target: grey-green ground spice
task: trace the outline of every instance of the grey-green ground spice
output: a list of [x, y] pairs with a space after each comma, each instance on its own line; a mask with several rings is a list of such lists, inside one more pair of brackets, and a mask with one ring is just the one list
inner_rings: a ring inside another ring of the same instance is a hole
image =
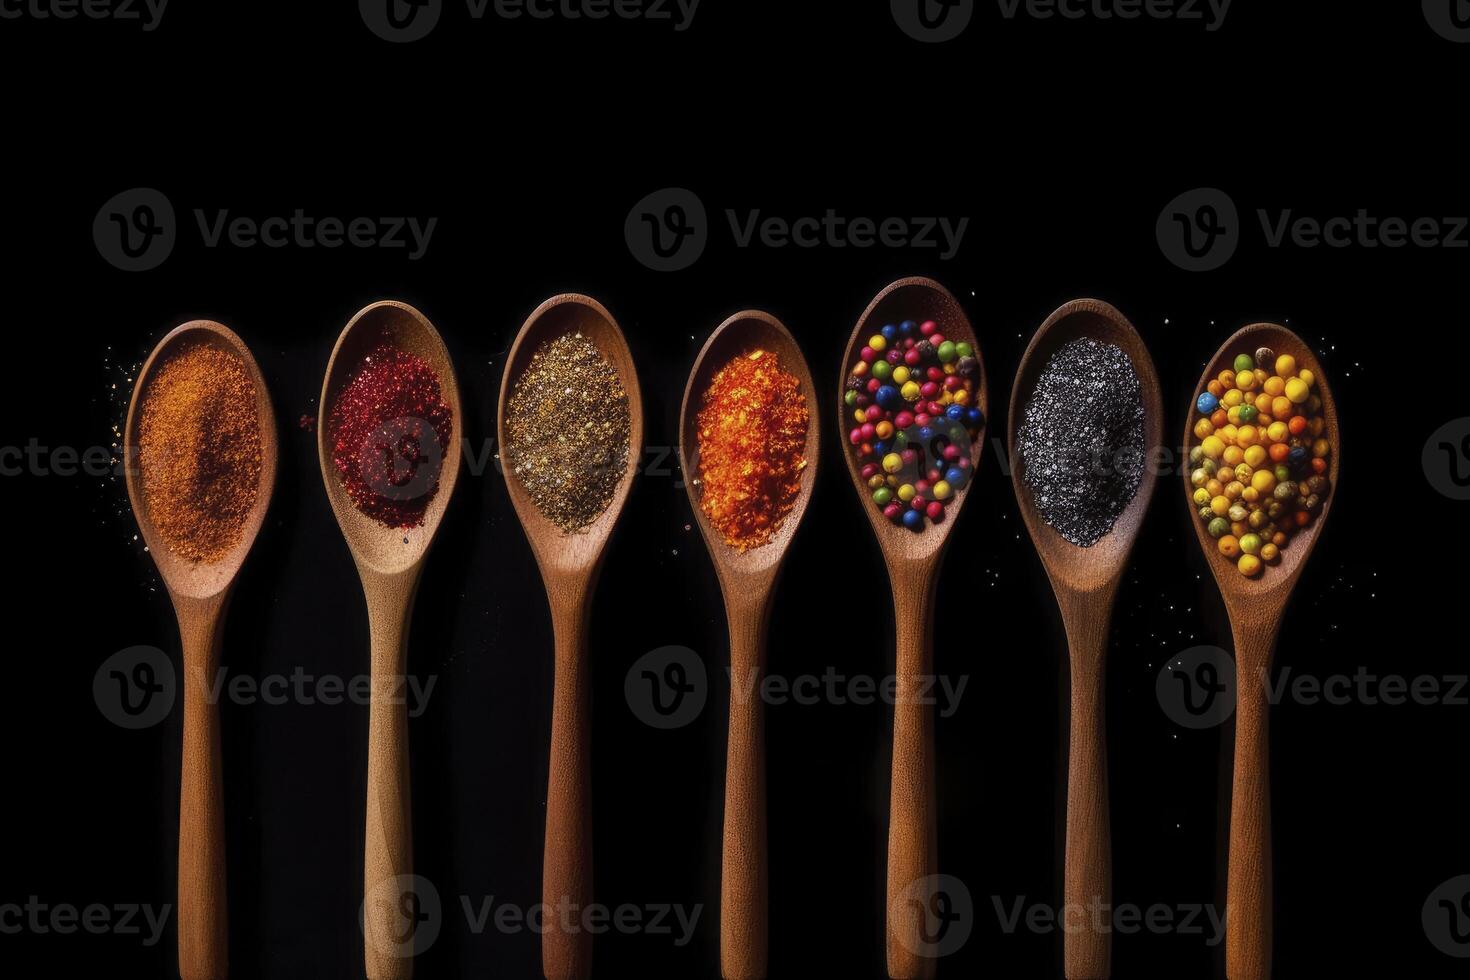
[[605, 511], [628, 467], [630, 420], [628, 397], [616, 371], [589, 340], [577, 332], [542, 342], [533, 353], [527, 367], [513, 385], [507, 411], [508, 442], [504, 448], [506, 460], [540, 512], [567, 533], [582, 531]]

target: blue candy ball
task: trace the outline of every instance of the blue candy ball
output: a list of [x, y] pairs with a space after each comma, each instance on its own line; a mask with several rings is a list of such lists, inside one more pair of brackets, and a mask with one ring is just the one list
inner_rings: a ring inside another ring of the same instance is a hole
[[927, 444], [934, 437], [935, 433], [933, 428], [929, 426], [924, 426], [919, 429], [918, 435], [921, 441]]
[[1295, 471], [1299, 471], [1303, 469], [1307, 466], [1309, 459], [1308, 451], [1303, 447], [1295, 447], [1290, 450], [1288, 456], [1288, 465], [1291, 470]]
[[963, 485], [967, 477], [966, 471], [960, 469], [956, 467], [952, 467], [945, 472], [945, 480], [950, 484], [952, 488], [957, 489]]
[[912, 334], [918, 328], [918, 324], [914, 321], [910, 320], [904, 320], [899, 326], [900, 333], [905, 336]]
[[957, 404], [952, 404], [946, 410], [946, 415], [949, 420], [958, 422], [963, 420], [965, 416], [965, 407]]
[[910, 508], [905, 511], [902, 518], [903, 523], [909, 530], [920, 530], [923, 524], [924, 515], [918, 511]]
[[1216, 396], [1207, 391], [1200, 394], [1197, 401], [1197, 409], [1203, 414], [1212, 414], [1218, 406], [1219, 402]]
[[888, 441], [882, 440], [878, 440], [873, 443], [874, 453], [881, 457], [888, 453], [890, 445]]
[[897, 408], [902, 402], [902, 397], [898, 388], [890, 385], [882, 385], [875, 394], [875, 401], [882, 408], [891, 410]]
[[887, 341], [893, 341], [898, 335], [898, 328], [891, 324], [882, 326], [880, 333]]
[[966, 410], [965, 417], [965, 421], [971, 426], [979, 426], [983, 421], [983, 413], [979, 408], [971, 407]]

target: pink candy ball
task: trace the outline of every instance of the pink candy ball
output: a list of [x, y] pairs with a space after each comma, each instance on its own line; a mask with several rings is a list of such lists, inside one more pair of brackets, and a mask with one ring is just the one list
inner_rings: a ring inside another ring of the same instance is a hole
[[913, 414], [907, 411], [899, 411], [895, 417], [894, 422], [897, 429], [901, 430], [909, 428], [913, 425], [915, 420]]
[[925, 511], [929, 519], [937, 523], [943, 520], [944, 514], [944, 507], [939, 501], [933, 501], [928, 504]]
[[862, 432], [861, 428], [853, 428], [849, 434], [849, 441], [854, 445], [859, 445], [863, 440]]
[[875, 435], [875, 426], [871, 423], [864, 423], [860, 428], [862, 441], [871, 441]]
[[876, 356], [876, 352], [871, 347], [865, 346], [860, 350], [860, 359], [865, 362], [871, 362], [875, 360]]
[[938, 329], [936, 323], [931, 320], [920, 323], [919, 330], [922, 335], [926, 337], [932, 334]]
[[919, 352], [914, 349], [909, 349], [904, 355], [904, 359], [907, 364], [911, 366], [916, 366], [921, 363], [922, 358]]
[[890, 520], [896, 520], [901, 516], [903, 508], [899, 503], [890, 503], [884, 507], [883, 512], [884, 516]]

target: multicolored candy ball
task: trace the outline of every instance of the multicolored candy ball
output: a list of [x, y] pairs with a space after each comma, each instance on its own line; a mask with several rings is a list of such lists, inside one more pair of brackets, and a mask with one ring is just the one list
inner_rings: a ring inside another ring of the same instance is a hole
[[973, 344], [948, 339], [936, 321], [905, 320], [884, 326], [869, 338], [849, 372], [843, 395], [844, 414], [852, 420], [848, 438], [857, 455], [860, 473], [876, 505], [887, 519], [916, 532], [943, 521], [948, 507], [972, 477], [971, 444], [987, 420], [978, 402], [981, 375]]

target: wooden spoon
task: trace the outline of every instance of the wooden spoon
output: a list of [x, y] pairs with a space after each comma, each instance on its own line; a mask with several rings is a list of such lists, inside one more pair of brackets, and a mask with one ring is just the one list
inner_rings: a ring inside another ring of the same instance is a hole
[[[861, 506], [871, 523], [886, 561], [894, 597], [896, 636], [895, 700], [886, 903], [887, 915], [886, 957], [888, 972], [894, 978], [932, 977], [937, 961], [924, 952], [929, 948], [924, 921], [937, 872], [932, 705], [925, 704], [926, 677], [932, 677], [933, 606], [942, 556], [959, 511], [970, 494], [975, 477], [954, 495], [943, 522], [916, 533], [889, 521], [874, 505], [857, 457], [847, 439], [850, 417], [842, 402], [846, 387], [839, 383], [836, 405], [841, 451]], [[988, 378], [971, 325], [959, 302], [942, 286], [929, 278], [913, 277], [896, 281], [880, 291], [860, 317], [843, 357], [838, 377], [844, 382], [867, 340], [884, 325], [905, 320], [935, 321], [946, 339], [971, 343], [978, 364], [980, 380], [974, 404], [986, 417], [969, 450], [977, 472], [988, 423]]]
[[[1295, 358], [1297, 366], [1314, 372], [1313, 393], [1321, 398], [1324, 435], [1330, 443], [1328, 474], [1331, 485], [1321, 511], [1310, 525], [1294, 534], [1275, 565], [1267, 565], [1256, 578], [1247, 578], [1219, 552], [1190, 498], [1191, 521], [1221, 592], [1231, 622], [1237, 665], [1234, 765], [1228, 865], [1226, 963], [1230, 980], [1259, 980], [1270, 976], [1272, 947], [1272, 891], [1267, 680], [1285, 607], [1325, 522], [1337, 492], [1341, 443], [1335, 404], [1319, 361], [1309, 346], [1289, 329], [1269, 322], [1245, 326], [1227, 340], [1208, 365], [1187, 407], [1183, 441], [1186, 452], [1199, 442], [1192, 431], [1198, 415], [1193, 399], [1241, 353], [1252, 354], [1262, 346]], [[1188, 465], [1181, 470], [1187, 498], [1194, 493]]]
[[643, 426], [641, 395], [631, 354], [621, 330], [609, 312], [598, 301], [579, 294], [562, 294], [546, 300], [527, 319], [511, 348], [502, 383], [498, 409], [498, 437], [503, 457], [508, 443], [507, 415], [511, 391], [542, 341], [577, 331], [590, 341], [616, 371], [627, 394], [630, 422], [627, 468], [606, 510], [582, 532], [568, 534], [541, 514], [511, 465], [503, 466], [508, 491], [541, 571], [548, 597], [554, 631], [555, 673], [543, 875], [543, 900], [547, 909], [542, 937], [543, 973], [552, 980], [588, 976], [591, 966], [591, 934], [585, 929], [564, 930], [554, 910], [567, 905], [577, 914], [592, 901], [592, 830], [591, 826], [588, 625], [593, 591], [608, 540], [626, 502], [641, 457]]
[[[371, 698], [369, 719], [363, 922], [365, 972], [369, 978], [407, 978], [413, 973], [412, 949], [401, 943], [401, 910], [396, 901], [376, 901], [388, 890], [395, 898], [411, 886], [412, 850], [407, 708], [400, 695], [402, 678], [406, 676], [407, 644], [412, 608], [427, 554], [453, 492], [460, 466], [464, 420], [456, 377], [447, 349], [435, 328], [417, 309], [396, 301], [378, 301], [360, 310], [343, 329], [332, 352], [323, 384], [318, 421], [319, 459], [327, 495], [360, 575], [368, 609], [371, 653]], [[437, 488], [419, 526], [407, 529], [388, 527], [357, 509], [335, 467], [329, 418], [339, 392], [360, 370], [364, 358], [384, 342], [425, 360], [437, 375], [443, 400], [452, 411], [453, 436], [439, 451], [442, 455]]]
[[[730, 317], [715, 330], [698, 355], [687, 384], [681, 410], [679, 453], [691, 504], [717, 572], [727, 612], [731, 669], [731, 686], [722, 859], [721, 924], [721, 973], [730, 980], [766, 977], [768, 949], [768, 892], [764, 737], [759, 693], [766, 657], [766, 636], [774, 587], [786, 553], [807, 506], [814, 483], [820, 450], [816, 392], [806, 361], [788, 330], [775, 317], [760, 311], [746, 311]], [[796, 376], [809, 414], [799, 491], [791, 510], [767, 543], [740, 553], [710, 523], [700, 503], [698, 417], [704, 394], [715, 374], [733, 359], [755, 349], [778, 355], [782, 368]]]
[[[132, 510], [174, 606], [180, 631], [185, 675], [178, 872], [178, 966], [183, 980], [215, 980], [228, 974], [228, 932], [221, 759], [217, 705], [208, 696], [211, 680], [219, 665], [225, 612], [236, 577], [260, 530], [274, 489], [278, 452], [275, 417], [259, 367], [240, 337], [220, 323], [200, 320], [181, 324], [161, 339], [141, 369], [132, 394], [124, 432], [125, 479]], [[137, 450], [143, 396], [161, 358], [184, 343], [212, 345], [238, 356], [251, 380], [256, 394], [262, 461], [257, 495], [238, 543], [227, 556], [213, 563], [196, 563], [174, 554], [145, 507]]]
[[[1152, 359], [1130, 322], [1109, 303], [1082, 298], [1063, 305], [1047, 319], [1030, 342], [1020, 364], [1010, 403], [1008, 445], [1013, 481], [1021, 513], [1056, 594], [1068, 640], [1071, 671], [1071, 713], [1065, 873], [1065, 908], [1084, 910], [1085, 922], [1065, 930], [1064, 965], [1068, 980], [1107, 978], [1110, 973], [1110, 931], [1092, 928], [1094, 903], [1106, 910], [1111, 908], [1111, 861], [1108, 799], [1105, 709], [1107, 638], [1114, 600], [1153, 492], [1157, 451], [1163, 439], [1160, 385]], [[1081, 337], [1120, 347], [1130, 358], [1141, 389], [1146, 470], [1134, 496], [1106, 535], [1086, 549], [1070, 542], [1043, 520], [1025, 480], [1026, 460], [1018, 453], [1017, 441], [1025, 407], [1050, 356], [1062, 346]]]

